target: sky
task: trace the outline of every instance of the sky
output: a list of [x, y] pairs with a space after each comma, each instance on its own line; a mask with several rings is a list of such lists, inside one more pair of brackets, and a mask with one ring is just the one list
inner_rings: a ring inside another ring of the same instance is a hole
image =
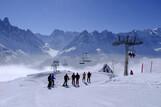
[[12, 24], [24, 29], [29, 29], [34, 32], [44, 34], [49, 34], [55, 29], [61, 29], [67, 31], [78, 31], [87, 30], [91, 31], [96, 30], [101, 31], [106, 29], [115, 33], [131, 31], [131, 30], [138, 29], [142, 30], [143, 29], [161, 27], [161, 0], [0, 0], [0, 20], [7, 16]]

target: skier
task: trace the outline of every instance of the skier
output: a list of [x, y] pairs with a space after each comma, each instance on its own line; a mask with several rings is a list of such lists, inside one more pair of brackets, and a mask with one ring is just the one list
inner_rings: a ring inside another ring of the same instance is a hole
[[79, 83], [80, 75], [77, 73], [75, 77], [76, 77], [76, 86], [79, 87]]
[[51, 73], [48, 77], [48, 89], [51, 89], [52, 81], [52, 77]]
[[75, 73], [73, 73], [71, 77], [72, 79], [72, 85], [75, 86], [75, 76], [76, 78]]
[[69, 79], [69, 76], [66, 74], [64, 77], [64, 82], [63, 86], [68, 87], [68, 84], [67, 83]]
[[83, 75], [82, 82], [85, 82], [86, 78], [86, 73], [84, 71]]
[[91, 83], [91, 73], [89, 71], [87, 74], [87, 82], [90, 83]]
[[51, 79], [52, 83], [51, 87], [54, 87], [55, 86], [55, 82], [54, 79], [55, 81], [55, 76], [53, 72], [51, 75]]
[[133, 71], [131, 69], [130, 74], [131, 75], [133, 75]]

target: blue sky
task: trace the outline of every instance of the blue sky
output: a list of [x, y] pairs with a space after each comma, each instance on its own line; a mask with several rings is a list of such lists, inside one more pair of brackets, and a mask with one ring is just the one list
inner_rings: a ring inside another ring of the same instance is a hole
[[143, 29], [150, 28], [161, 27], [161, 0], [0, 0], [0, 18], [2, 19], [7, 16], [10, 20], [12, 24], [25, 29], [30, 29], [34, 32], [38, 32], [44, 34], [49, 34], [55, 29], [61, 29], [66, 31], [68, 30], [77, 31], [81, 31], [86, 29], [90, 31], [97, 30], [101, 31], [105, 29], [109, 30], [113, 32], [124, 32], [129, 31], [135, 29]]

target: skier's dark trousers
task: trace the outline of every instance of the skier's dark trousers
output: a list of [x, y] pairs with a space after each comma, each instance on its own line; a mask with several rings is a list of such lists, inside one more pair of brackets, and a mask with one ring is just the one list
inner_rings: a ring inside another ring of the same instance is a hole
[[72, 85], [75, 86], [75, 79], [76, 77], [74, 72], [71, 77], [72, 77]]
[[91, 83], [91, 73], [89, 71], [87, 74], [87, 82], [90, 83]]
[[68, 83], [69, 77], [67, 74], [64, 76], [64, 82], [63, 86], [68, 86], [67, 81]]
[[53, 72], [51, 75], [52, 85], [50, 86], [54, 87], [55, 86], [55, 82], [54, 79], [55, 81], [55, 76]]
[[52, 83], [52, 77], [51, 73], [48, 77], [48, 88], [51, 89]]
[[77, 72], [76, 77], [76, 86], [79, 87], [79, 82], [80, 76]]
[[86, 78], [86, 73], [84, 71], [83, 75], [82, 82], [85, 82]]

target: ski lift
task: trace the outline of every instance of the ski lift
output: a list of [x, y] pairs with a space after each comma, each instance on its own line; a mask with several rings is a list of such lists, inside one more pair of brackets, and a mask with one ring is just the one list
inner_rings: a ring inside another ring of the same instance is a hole
[[82, 61], [81, 60], [79, 64], [86, 64]]
[[79, 63], [80, 64], [85, 64], [84, 59], [84, 57], [82, 57]]
[[56, 71], [57, 73], [57, 68], [59, 65], [59, 61], [58, 60], [54, 60], [51, 66], [53, 67], [53, 71]]
[[129, 50], [128, 54], [130, 58], [134, 58], [136, 56], [135, 51], [133, 46], [131, 50]]
[[87, 62], [91, 62], [91, 61], [88, 56], [88, 53], [86, 51], [82, 56], [82, 57], [79, 64], [85, 64]]
[[84, 60], [82, 59], [84, 58], [82, 58], [79, 63], [80, 64], [85, 64]]
[[53, 63], [54, 66], [59, 66], [59, 61], [58, 60], [54, 60]]
[[68, 66], [68, 64], [66, 60], [64, 60], [62, 65], [64, 66]]
[[130, 58], [134, 58], [136, 56], [134, 52], [130, 51], [128, 54]]
[[88, 56], [88, 55], [87, 51], [85, 54], [84, 52], [83, 58], [83, 62], [91, 62], [91, 61]]
[[68, 66], [68, 64], [67, 63], [63, 63], [63, 66]]

